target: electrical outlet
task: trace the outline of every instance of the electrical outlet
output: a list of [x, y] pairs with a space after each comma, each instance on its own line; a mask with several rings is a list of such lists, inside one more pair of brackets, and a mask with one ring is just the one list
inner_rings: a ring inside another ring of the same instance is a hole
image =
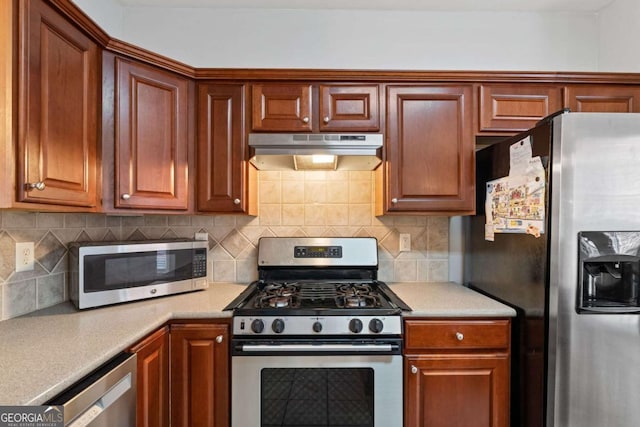
[[195, 240], [208, 241], [208, 233], [204, 232], [196, 232], [195, 235]]
[[411, 251], [411, 235], [408, 233], [400, 233], [399, 240], [399, 251], [402, 252], [407, 252]]
[[21, 243], [16, 243], [15, 254], [16, 263], [15, 267], [15, 271], [18, 272], [29, 271], [34, 270], [34, 242], [19, 242]]

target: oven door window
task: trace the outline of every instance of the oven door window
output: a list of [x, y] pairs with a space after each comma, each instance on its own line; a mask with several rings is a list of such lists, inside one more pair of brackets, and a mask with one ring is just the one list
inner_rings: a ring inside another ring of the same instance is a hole
[[84, 257], [85, 292], [96, 292], [115, 289], [129, 288], [191, 279], [193, 274], [193, 249], [184, 249], [182, 250], [165, 250], [122, 254], [90, 255]]
[[313, 426], [374, 427], [374, 370], [370, 368], [263, 368], [261, 372], [261, 427], [291, 427]]

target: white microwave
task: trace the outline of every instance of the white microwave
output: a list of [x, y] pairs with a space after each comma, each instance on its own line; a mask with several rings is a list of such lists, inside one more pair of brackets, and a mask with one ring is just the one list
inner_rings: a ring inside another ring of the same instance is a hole
[[115, 242], [72, 242], [69, 248], [70, 298], [77, 308], [83, 309], [204, 289], [208, 287], [207, 272], [208, 241], [188, 240]]

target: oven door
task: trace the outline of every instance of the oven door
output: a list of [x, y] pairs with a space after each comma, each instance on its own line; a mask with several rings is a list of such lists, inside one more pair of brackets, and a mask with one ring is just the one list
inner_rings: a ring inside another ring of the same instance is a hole
[[232, 363], [232, 426], [253, 427], [335, 426], [350, 427], [403, 427], [403, 402], [402, 357], [399, 353], [400, 346], [396, 344], [370, 342], [366, 343], [332, 342], [321, 343], [308, 341], [253, 343], [234, 340]]

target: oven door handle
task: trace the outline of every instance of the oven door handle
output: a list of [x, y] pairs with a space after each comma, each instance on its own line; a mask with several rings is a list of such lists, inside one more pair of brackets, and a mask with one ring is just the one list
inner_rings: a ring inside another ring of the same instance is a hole
[[349, 352], [357, 351], [388, 352], [394, 350], [393, 345], [389, 344], [283, 344], [279, 345], [257, 344], [241, 344], [241, 351], [252, 352], [342, 352], [340, 351]]

